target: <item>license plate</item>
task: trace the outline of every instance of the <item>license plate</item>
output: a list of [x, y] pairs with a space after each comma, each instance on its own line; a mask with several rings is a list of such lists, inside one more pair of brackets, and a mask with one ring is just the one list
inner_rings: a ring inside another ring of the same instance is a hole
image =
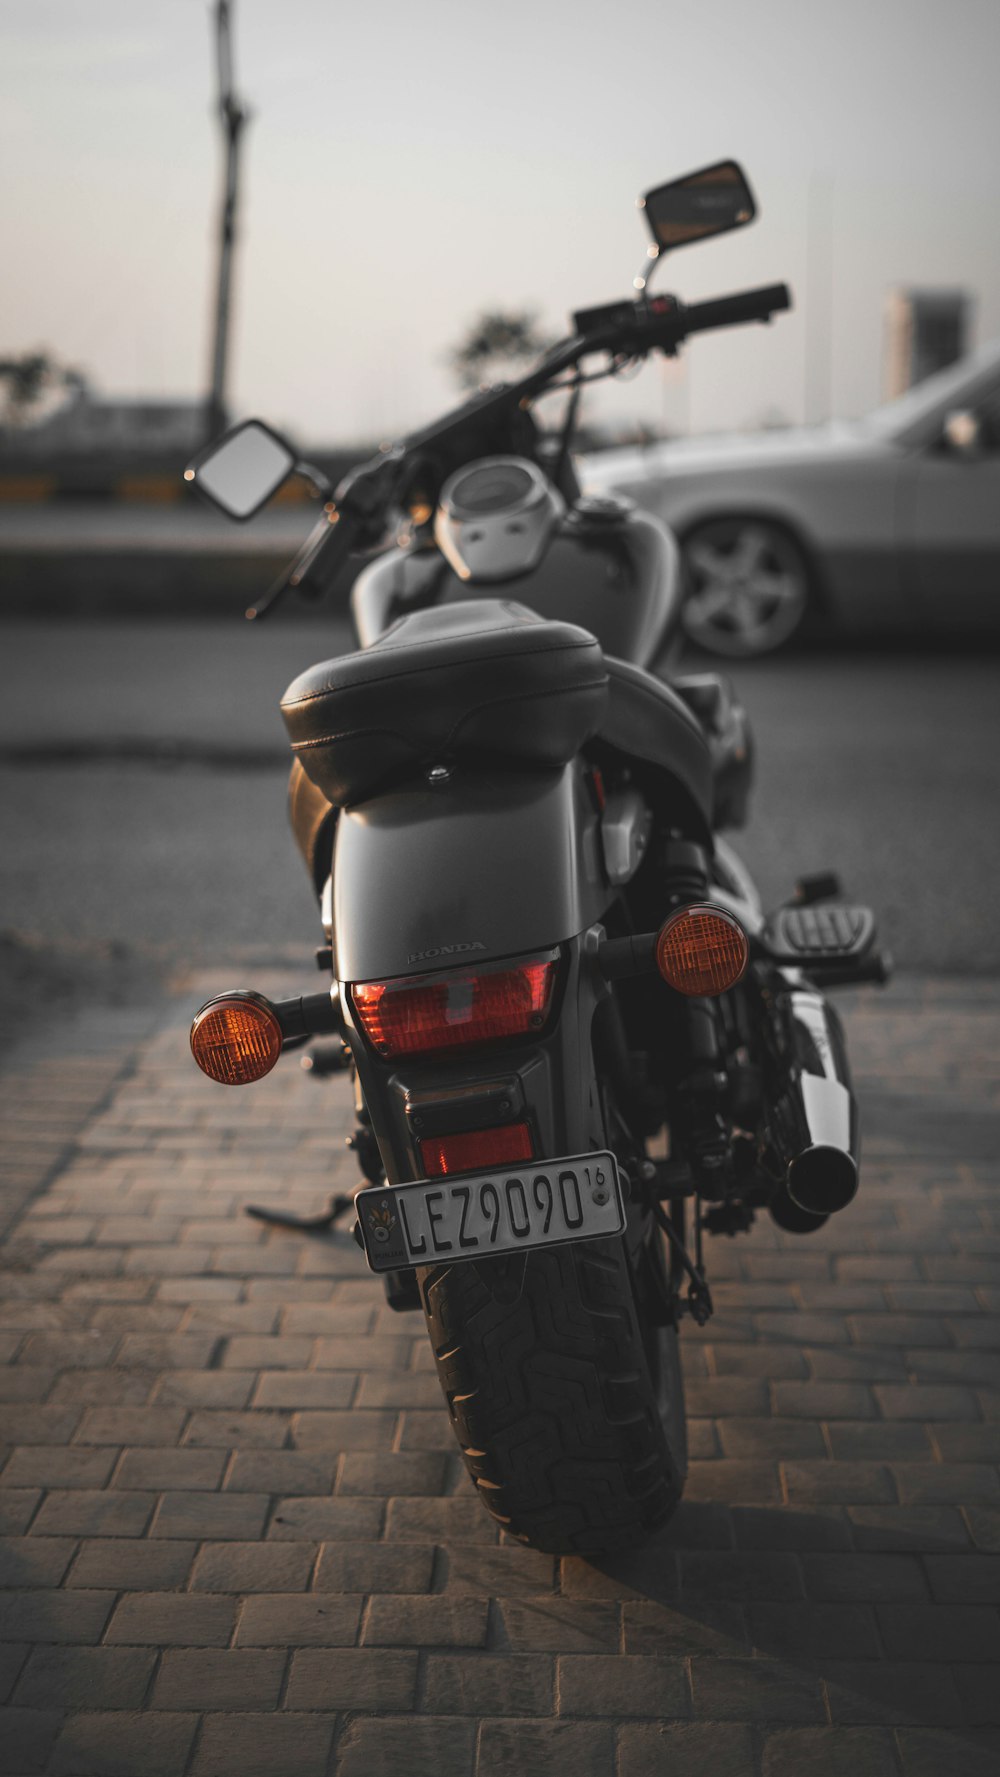
[[532, 1163], [515, 1170], [504, 1169], [363, 1189], [355, 1198], [368, 1264], [375, 1272], [431, 1264], [442, 1259], [452, 1262], [621, 1234], [626, 1223], [615, 1157], [607, 1151]]

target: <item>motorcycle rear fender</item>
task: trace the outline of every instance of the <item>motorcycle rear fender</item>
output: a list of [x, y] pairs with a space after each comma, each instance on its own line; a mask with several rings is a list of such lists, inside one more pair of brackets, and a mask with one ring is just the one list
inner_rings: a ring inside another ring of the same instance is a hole
[[602, 864], [597, 810], [579, 759], [558, 770], [480, 773], [458, 766], [445, 781], [397, 791], [343, 812], [337, 824], [332, 882], [335, 971], [340, 982], [389, 979], [478, 960], [485, 961], [543, 951], [578, 934], [599, 920], [611, 896]]
[[[418, 1142], [426, 1137], [526, 1120], [539, 1158], [586, 1152], [605, 1147], [604, 1113], [596, 1083], [592, 1034], [595, 1007], [606, 989], [583, 935], [602, 917], [612, 896], [602, 864], [598, 811], [580, 760], [556, 771], [480, 775], [459, 769], [448, 782], [385, 796], [340, 816], [333, 859], [333, 920], [335, 959], [346, 1030], [358, 1070], [359, 1083], [390, 1183], [425, 1176]], [[500, 959], [541, 953], [559, 947], [558, 994], [547, 1030], [521, 1041], [438, 1056], [386, 1059], [373, 1052], [353, 1019], [348, 984], [494, 963]]]
[[598, 1151], [609, 1145], [594, 1063], [592, 1028], [597, 1001], [604, 991], [593, 956], [580, 936], [561, 947], [559, 987], [547, 1030], [530, 1039], [426, 1057], [382, 1058], [371, 1049], [354, 1020], [349, 994], [343, 1000], [344, 1023], [358, 1070], [359, 1083], [389, 1181], [396, 1183], [427, 1176], [419, 1145], [426, 1138], [526, 1122], [531, 1131], [535, 1155], [539, 1158]]

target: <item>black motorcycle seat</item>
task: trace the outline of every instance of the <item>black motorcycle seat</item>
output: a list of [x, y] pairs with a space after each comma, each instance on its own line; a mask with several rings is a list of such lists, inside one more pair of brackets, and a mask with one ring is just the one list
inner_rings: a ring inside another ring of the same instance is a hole
[[599, 644], [588, 632], [568, 623], [545, 621], [512, 600], [475, 600], [410, 613], [400, 618], [370, 648], [308, 668], [287, 690], [280, 704], [293, 750], [311, 780], [335, 807], [358, 804], [407, 774], [457, 754], [499, 757], [538, 768], [567, 764], [601, 725], [608, 701], [608, 673]]
[[635, 664], [606, 657], [591, 634], [568, 623], [547, 621], [513, 601], [475, 600], [407, 614], [367, 649], [311, 667], [292, 683], [281, 702], [296, 761], [332, 808], [360, 804], [408, 774], [458, 754], [477, 754], [542, 768], [565, 764], [584, 748], [599, 758], [610, 752], [638, 771], [654, 801], [660, 788], [684, 801], [688, 824], [707, 837], [712, 827], [712, 758], [704, 730], [685, 702], [669, 687]]

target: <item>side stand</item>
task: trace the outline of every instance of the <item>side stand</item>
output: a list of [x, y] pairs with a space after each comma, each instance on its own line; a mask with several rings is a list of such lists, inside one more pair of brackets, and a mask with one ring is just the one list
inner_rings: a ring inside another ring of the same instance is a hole
[[317, 1233], [330, 1231], [341, 1216], [355, 1209], [353, 1196], [342, 1194], [336, 1194], [331, 1198], [328, 1211], [314, 1215], [297, 1215], [287, 1211], [271, 1209], [256, 1205], [245, 1205], [245, 1213], [254, 1218], [269, 1225], [307, 1233]]
[[[253, 1205], [245, 1205], [245, 1213], [266, 1224], [308, 1234], [330, 1232], [340, 1217], [355, 1210], [354, 1194], [337, 1193], [331, 1197], [327, 1211], [314, 1215], [297, 1215], [288, 1211]], [[347, 1146], [356, 1153], [363, 1176], [362, 1186], [381, 1182], [384, 1175], [377, 1143], [370, 1129], [361, 1125], [347, 1140]], [[310, 1076], [318, 1080], [343, 1070], [345, 1050], [343, 1044], [318, 1046], [300, 1063]]]

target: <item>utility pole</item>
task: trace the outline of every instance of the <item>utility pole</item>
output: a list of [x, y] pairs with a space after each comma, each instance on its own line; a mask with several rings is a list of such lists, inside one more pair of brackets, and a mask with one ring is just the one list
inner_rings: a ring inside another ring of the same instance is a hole
[[804, 401], [804, 417], [807, 424], [831, 419], [833, 403], [832, 377], [834, 188], [832, 175], [813, 170], [809, 177], [806, 248], [806, 303]]
[[240, 139], [249, 114], [234, 92], [230, 0], [217, 0], [215, 12], [218, 88], [218, 114], [221, 122], [225, 151], [225, 173], [219, 223], [219, 249], [210, 393], [206, 407], [206, 431], [208, 439], [216, 436], [226, 425], [228, 416], [225, 390], [227, 365], [232, 267], [236, 228]]

